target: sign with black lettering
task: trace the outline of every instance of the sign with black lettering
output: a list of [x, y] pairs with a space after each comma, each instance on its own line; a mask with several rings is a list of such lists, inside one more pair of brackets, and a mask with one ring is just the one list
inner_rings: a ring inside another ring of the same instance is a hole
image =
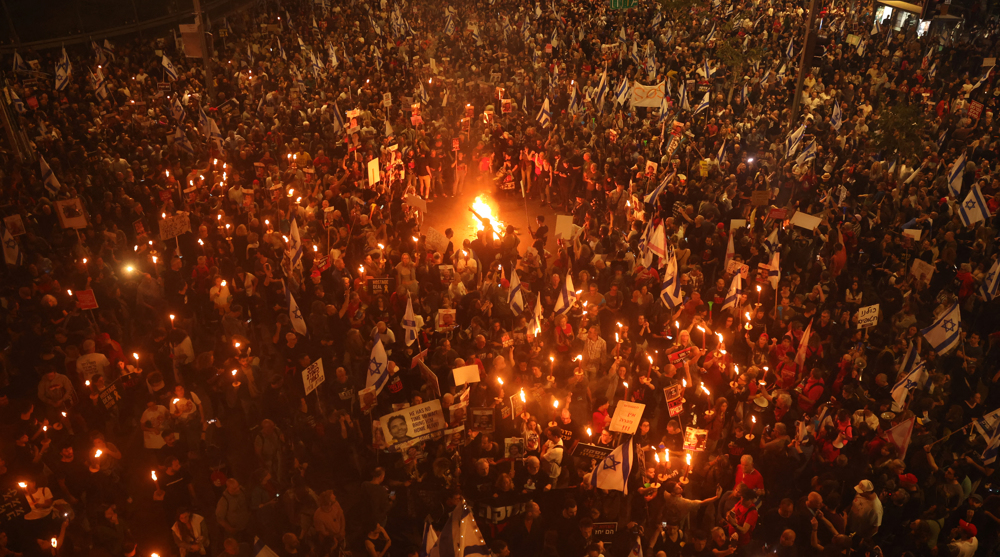
[[118, 403], [121, 400], [121, 396], [118, 390], [116, 382], [112, 384], [102, 391], [100, 392], [99, 397], [101, 402], [107, 410], [112, 410]]
[[616, 522], [602, 522], [593, 524], [594, 528], [592, 533], [594, 541], [603, 541], [605, 546], [610, 545], [617, 533], [618, 523]]
[[27, 514], [29, 510], [23, 491], [16, 488], [12, 488], [2, 492], [2, 502], [0, 502], [0, 524], [7, 525]]
[[388, 277], [373, 277], [366, 279], [366, 290], [369, 295], [390, 294], [394, 291], [394, 278]]
[[574, 451], [573, 456], [581, 458], [588, 458], [596, 460], [603, 460], [611, 453], [613, 449], [589, 444], [578, 443]]

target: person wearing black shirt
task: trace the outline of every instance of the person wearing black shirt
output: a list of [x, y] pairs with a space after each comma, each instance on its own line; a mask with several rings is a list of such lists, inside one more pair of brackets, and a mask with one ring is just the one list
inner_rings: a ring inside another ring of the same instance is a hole
[[332, 394], [328, 395], [334, 408], [348, 412], [353, 412], [356, 390], [354, 382], [348, 376], [344, 367], [338, 367], [335, 372], [334, 380], [331, 385], [326, 388], [326, 392]]

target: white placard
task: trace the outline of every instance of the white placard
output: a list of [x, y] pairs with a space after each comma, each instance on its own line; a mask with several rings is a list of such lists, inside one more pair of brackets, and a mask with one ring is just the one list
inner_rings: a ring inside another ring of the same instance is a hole
[[804, 213], [797, 210], [790, 220], [793, 225], [799, 226], [808, 230], [815, 230], [821, 221], [821, 218]]
[[453, 370], [455, 385], [463, 385], [469, 383], [480, 382], [479, 366], [474, 364], [457, 368]]
[[443, 254], [446, 250], [449, 241], [446, 236], [432, 227], [427, 230], [426, 235], [426, 244], [435, 251]]
[[555, 237], [558, 239], [571, 240], [574, 234], [573, 221], [573, 217], [570, 215], [556, 215], [556, 222]]
[[919, 241], [922, 235], [922, 229], [904, 229], [902, 233], [904, 235], [912, 238], [917, 241]]
[[432, 400], [428, 402], [399, 410], [381, 417], [379, 421], [387, 444], [398, 447], [420, 440], [429, 438], [433, 434], [442, 430], [447, 426], [439, 400]]
[[736, 229], [741, 228], [747, 225], [747, 219], [731, 219], [729, 229], [732, 230]]
[[427, 214], [427, 202], [422, 198], [416, 195], [409, 195], [405, 197], [405, 202], [412, 207], [416, 209], [422, 214]]
[[376, 158], [369, 161], [367, 165], [368, 181], [370, 186], [380, 182], [380, 175], [379, 160]]
[[915, 259], [912, 264], [911, 269], [911, 273], [918, 278], [918, 279], [929, 283], [933, 275], [935, 270], [934, 266], [920, 259]]
[[858, 329], [868, 328], [877, 325], [879, 313], [879, 304], [876, 304], [864, 307], [859, 310], [858, 317]]
[[302, 371], [302, 377], [305, 391], [305, 395], [308, 395], [321, 384], [325, 381], [325, 376], [322, 361], [322, 359], [318, 359]]
[[613, 432], [620, 432], [630, 434], [634, 434], [641, 420], [645, 406], [644, 404], [625, 401], [618, 401], [613, 418], [609, 429]]
[[995, 56], [990, 58], [984, 58], [982, 66], [985, 67], [991, 67], [996, 65], [996, 60]]
[[384, 107], [391, 107], [392, 105], [392, 96], [391, 92], [387, 92], [383, 94], [383, 98], [382, 103]]

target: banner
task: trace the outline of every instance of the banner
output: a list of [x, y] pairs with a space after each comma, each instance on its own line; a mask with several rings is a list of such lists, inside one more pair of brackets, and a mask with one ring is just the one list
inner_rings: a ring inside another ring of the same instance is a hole
[[322, 359], [318, 359], [302, 371], [302, 377], [305, 391], [305, 395], [308, 395], [321, 384], [325, 381], [325, 376], [322, 361]]
[[633, 83], [631, 98], [630, 102], [632, 107], [647, 107], [658, 108], [666, 94], [665, 81], [662, 81], [655, 85], [643, 85], [637, 82]]
[[430, 438], [433, 433], [443, 430], [446, 426], [441, 405], [439, 400], [433, 400], [426, 403], [410, 407], [382, 416], [379, 421], [387, 444], [400, 449], [402, 445], [408, 446], [414, 442]]

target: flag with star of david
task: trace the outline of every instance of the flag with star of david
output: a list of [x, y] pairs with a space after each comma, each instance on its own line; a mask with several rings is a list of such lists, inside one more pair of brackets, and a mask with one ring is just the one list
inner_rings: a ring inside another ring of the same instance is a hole
[[976, 223], [992, 217], [991, 213], [986, 203], [978, 183], [972, 187], [972, 188], [964, 200], [959, 207], [959, 212], [962, 220], [966, 226], [971, 226]]
[[4, 256], [7, 265], [18, 266], [23, 263], [23, 258], [20, 250], [19, 245], [14, 237], [7, 228], [7, 227], [0, 222], [0, 229], [2, 229], [2, 237]]
[[376, 389], [378, 395], [387, 382], [389, 375], [387, 368], [388, 358], [380, 338], [373, 347], [368, 367], [366, 383], [366, 388], [370, 387], [374, 385]]
[[633, 457], [634, 449], [633, 439], [631, 436], [628, 442], [619, 446], [604, 459], [598, 463], [591, 476], [591, 485], [598, 489], [622, 491], [627, 496], [627, 481], [633, 466]]
[[289, 318], [294, 331], [301, 335], [306, 335], [307, 331], [306, 324], [304, 320], [304, 316], [300, 310], [290, 291], [286, 287], [287, 301], [289, 308]]
[[922, 330], [921, 333], [935, 351], [940, 355], [946, 354], [956, 347], [959, 343], [961, 315], [959, 305], [955, 303], [937, 318], [932, 325]]
[[997, 296], [998, 290], [1000, 287], [1000, 265], [1000, 259], [993, 262], [993, 264], [983, 281], [983, 283], [980, 287], [980, 293], [986, 301], [990, 301]]

